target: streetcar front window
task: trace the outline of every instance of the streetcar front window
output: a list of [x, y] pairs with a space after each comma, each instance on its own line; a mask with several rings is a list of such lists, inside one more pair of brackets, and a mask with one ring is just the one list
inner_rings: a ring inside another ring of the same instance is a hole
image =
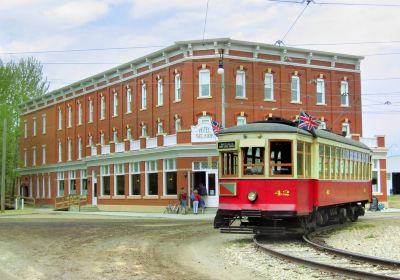
[[264, 147], [244, 147], [243, 149], [242, 147], [243, 159], [243, 175], [264, 175]]
[[270, 172], [270, 176], [289, 175], [293, 175], [292, 149], [292, 141], [274, 141], [269, 142], [270, 150], [269, 154]]
[[238, 173], [238, 153], [236, 152], [222, 152], [221, 155], [221, 168], [222, 166], [221, 175], [224, 177], [237, 177]]

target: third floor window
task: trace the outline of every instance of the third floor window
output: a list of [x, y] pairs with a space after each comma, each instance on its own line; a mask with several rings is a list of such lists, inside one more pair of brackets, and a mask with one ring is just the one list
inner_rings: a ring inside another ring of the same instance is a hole
[[118, 116], [118, 106], [119, 108], [118, 99], [118, 93], [116, 92], [114, 92], [113, 97], [113, 116]]
[[93, 104], [93, 100], [91, 99], [89, 99], [89, 103], [88, 118], [88, 122], [91, 123], [93, 122], [93, 109], [94, 111]]
[[291, 102], [300, 102], [300, 80], [298, 76], [292, 76], [291, 79]]
[[141, 97], [141, 107], [142, 109], [146, 109], [147, 105], [147, 93], [146, 84], [144, 84], [142, 85], [141, 94], [142, 92]]
[[181, 100], [181, 79], [180, 74], [176, 74], [175, 77], [175, 100], [177, 101]]
[[341, 89], [340, 87], [341, 95], [341, 105], [344, 106], [349, 106], [349, 89], [348, 82], [346, 81], [342, 81], [341, 84]]
[[159, 106], [163, 105], [163, 83], [162, 79], [159, 79], [157, 82], [157, 105]]
[[130, 113], [131, 111], [132, 96], [132, 92], [130, 88], [128, 88], [126, 92], [126, 98], [127, 102], [126, 109], [126, 113]]
[[100, 119], [105, 119], [105, 97], [103, 94], [100, 99]]
[[82, 105], [79, 101], [78, 104], [78, 125], [82, 125]]

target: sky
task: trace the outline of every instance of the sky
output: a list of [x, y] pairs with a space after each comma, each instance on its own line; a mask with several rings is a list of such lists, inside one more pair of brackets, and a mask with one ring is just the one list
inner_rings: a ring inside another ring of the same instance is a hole
[[287, 46], [365, 56], [361, 64], [363, 127], [363, 137], [385, 135], [389, 155], [400, 155], [400, 20], [400, 0], [314, 0], [307, 5], [307, 1], [295, 0], [91, 0], [1, 0], [0, 9], [0, 59], [5, 62], [25, 57], [36, 57], [43, 65], [43, 71], [50, 84], [50, 90], [54, 90], [173, 44], [177, 41], [211, 38], [226, 38], [272, 44], [281, 39]]

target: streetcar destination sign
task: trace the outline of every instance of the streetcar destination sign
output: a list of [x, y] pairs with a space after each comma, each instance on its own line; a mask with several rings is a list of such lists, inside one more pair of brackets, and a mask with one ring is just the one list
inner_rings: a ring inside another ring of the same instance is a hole
[[232, 141], [228, 142], [219, 142], [218, 145], [218, 149], [232, 149], [236, 148], [236, 143], [235, 141]]

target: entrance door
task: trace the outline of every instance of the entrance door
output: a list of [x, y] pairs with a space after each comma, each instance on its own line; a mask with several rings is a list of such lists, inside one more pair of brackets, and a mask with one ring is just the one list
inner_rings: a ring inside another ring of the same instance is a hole
[[202, 187], [200, 186], [204, 186], [206, 190], [206, 207], [218, 207], [219, 200], [218, 195], [218, 190], [217, 185], [218, 187], [217, 176], [217, 170], [208, 170], [204, 171], [199, 171], [193, 172], [193, 189], [198, 189]]
[[97, 178], [96, 173], [93, 169], [92, 174], [92, 205], [97, 205]]
[[393, 194], [400, 194], [400, 173], [392, 173], [392, 190]]

